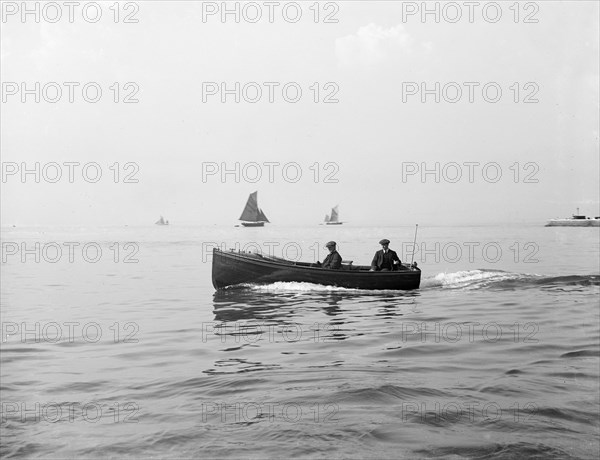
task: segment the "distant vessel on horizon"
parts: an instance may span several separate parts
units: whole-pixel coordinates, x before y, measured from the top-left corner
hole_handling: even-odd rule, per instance
[[[577,208],[577,213],[573,214],[571,218],[564,218],[552,219],[544,226],[549,227],[557,226],[574,227],[600,227],[600,217],[594,217],[593,219],[584,215],[579,214],[579,208]]]
[[[331,215],[327,214],[325,217],[324,221],[326,225],[340,225],[344,223],[340,221],[339,220],[339,210],[338,212],[339,205],[336,205],[331,211]]]
[[[242,226],[247,227],[263,227],[265,222],[270,224],[270,222],[262,210],[258,206],[257,195],[257,191],[250,194],[249,196],[242,214],[238,220],[242,220],[241,221]]]
[[[161,215],[159,220],[155,222],[155,225],[169,225],[169,221],[164,219],[165,218]]]

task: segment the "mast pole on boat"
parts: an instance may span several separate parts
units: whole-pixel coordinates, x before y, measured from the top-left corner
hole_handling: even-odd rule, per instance
[[[414,261],[414,257],[416,245],[417,233],[418,228],[418,224],[416,224],[414,240],[413,244],[411,260],[411,265],[412,265]]]

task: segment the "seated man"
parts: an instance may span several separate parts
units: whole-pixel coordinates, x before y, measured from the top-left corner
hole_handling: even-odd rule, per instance
[[[390,241],[387,239],[382,239],[379,243],[382,247],[382,249],[376,252],[371,264],[371,268],[370,271],[386,271],[397,270],[401,268],[401,262],[396,252],[388,248]]]
[[[324,246],[329,249],[329,253],[323,262],[322,268],[335,269],[340,269],[342,264],[342,259],[341,255],[337,252],[336,248],[336,244],[334,241],[330,241]]]

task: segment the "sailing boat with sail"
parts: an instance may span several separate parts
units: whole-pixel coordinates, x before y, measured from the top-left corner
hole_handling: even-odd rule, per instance
[[[339,214],[338,209],[339,205],[336,205],[331,211],[331,215],[326,215],[325,218],[325,224],[328,225],[340,225],[344,222],[339,221]]]
[[[257,196],[257,192],[252,192],[249,196],[242,214],[239,219],[244,227],[263,227],[265,222],[269,223],[268,219],[262,210],[258,207]]]
[[[164,219],[165,218],[161,215],[159,220],[154,223],[157,225],[169,225],[169,221]]]

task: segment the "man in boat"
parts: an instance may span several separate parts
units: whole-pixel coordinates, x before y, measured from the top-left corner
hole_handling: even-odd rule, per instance
[[[340,269],[342,264],[342,259],[341,255],[337,252],[336,247],[336,242],[330,241],[324,246],[329,249],[329,253],[323,262],[320,268],[335,269]]]
[[[387,239],[382,239],[379,243],[382,247],[382,249],[376,252],[371,264],[371,268],[370,271],[388,271],[397,270],[401,268],[401,262],[396,252],[388,248],[390,241]]]

